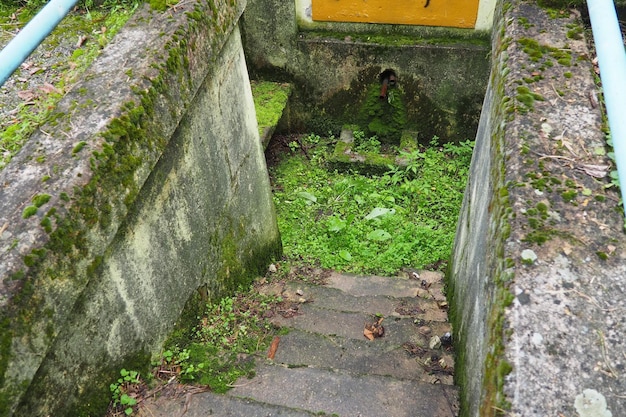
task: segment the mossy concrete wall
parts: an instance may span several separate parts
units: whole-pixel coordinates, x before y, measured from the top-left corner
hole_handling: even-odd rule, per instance
[[[396,70],[399,88],[403,90],[407,114],[406,129],[418,132],[421,140],[428,142],[435,134],[445,140],[464,140],[475,135],[489,70],[489,34],[483,31],[395,25],[320,23],[312,26],[298,19],[295,1],[251,0],[248,4],[242,20],[245,51],[251,75],[255,77],[291,81],[294,87],[289,113],[292,130],[312,130],[324,135],[331,131],[338,134],[342,125],[358,123],[356,119],[366,98],[368,89],[379,84],[379,75],[386,69]]]
[[[22,150],[0,174],[0,328],[0,416],[92,416],[104,413],[110,397],[108,386],[123,367],[138,369],[147,366],[150,355],[158,351],[187,303],[201,286],[211,297],[233,289],[264,270],[268,262],[280,253],[280,241],[238,26],[244,1],[190,1],[160,13],[142,8],[119,33],[76,87],[64,98],[50,122],[40,128]]]
[[[623,377],[626,367],[626,319],[626,243],[623,212],[618,192],[608,177],[612,167],[607,148],[600,102],[589,50],[576,12],[555,13],[537,6],[534,1],[499,1],[494,24],[491,76],[480,123],[469,181],[459,221],[448,285],[451,301],[457,356],[456,379],[461,388],[462,416],[611,416],[626,416],[626,381]]]

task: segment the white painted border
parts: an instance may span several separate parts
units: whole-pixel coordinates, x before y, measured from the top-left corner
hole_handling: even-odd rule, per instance
[[[480,0],[476,23],[475,24],[475,30],[491,30],[493,22],[494,11],[496,2],[496,0]]]
[[[312,0],[295,0],[297,21],[307,24],[313,24],[312,15]]]

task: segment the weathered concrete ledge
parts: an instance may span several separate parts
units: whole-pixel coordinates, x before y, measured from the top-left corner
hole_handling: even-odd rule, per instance
[[[601,113],[589,54],[581,29],[581,21],[573,14],[553,19],[533,1],[500,1],[495,14],[491,76],[480,124],[469,183],[459,223],[449,282],[451,290],[458,358],[457,379],[462,391],[462,416],[611,416],[626,416],[626,342],[623,336],[626,332],[626,239],[623,232],[624,218],[615,187],[607,189],[609,166]]]
[[[237,23],[246,1],[197,1],[183,3],[163,13],[142,9],[128,22],[84,77],[61,102],[54,117],[37,132],[0,175],[0,416],[83,416],[101,414],[109,400],[108,385],[122,366],[140,368],[160,346],[196,289],[204,286],[210,296],[233,288],[261,270],[280,250],[280,242]]]

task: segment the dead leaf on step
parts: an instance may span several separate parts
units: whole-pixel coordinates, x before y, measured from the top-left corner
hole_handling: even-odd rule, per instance
[[[78,40],[75,46],[77,47],[75,48],[79,48],[87,41],[88,37],[85,35],[82,35],[78,37]]]
[[[38,88],[45,93],[49,94],[54,93],[61,93],[61,91],[51,84],[46,82],[40,87]]]
[[[375,338],[384,337],[384,328],[381,324],[384,319],[385,318],[381,317],[374,323],[370,324],[366,322],[364,329],[364,336],[369,340],[374,340]]]
[[[586,164],[577,168],[582,171],[588,175],[597,178],[602,178],[606,176],[609,172],[610,166],[606,165],[596,165]]]
[[[276,336],[275,336],[273,340],[268,353],[267,358],[273,360],[274,358],[280,342],[280,337]]]
[[[21,99],[25,101],[32,101],[36,96],[36,94],[31,90],[25,90],[17,92],[17,96]]]

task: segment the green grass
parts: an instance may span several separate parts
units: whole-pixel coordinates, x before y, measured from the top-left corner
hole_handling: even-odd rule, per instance
[[[63,40],[71,39],[72,46],[80,36],[88,36],[87,40],[66,59],[38,60],[33,61],[33,55],[26,60],[34,62],[33,67],[41,67],[41,71],[45,72],[45,80],[54,87],[44,91],[40,89],[42,81],[34,81],[31,86],[28,82],[19,80],[30,80],[32,75],[26,70],[19,69],[15,72],[17,80],[12,95],[21,90],[30,90],[34,92],[33,97],[18,103],[12,111],[12,117],[0,118],[0,169],[2,169],[21,148],[33,132],[53,117],[56,105],[81,77],[107,44],[131,16],[139,2],[138,1],[105,1],[97,8],[80,10],[70,13],[44,41],[38,50],[44,50],[54,54],[61,54],[55,49]],[[4,29],[16,30],[26,24],[37,12],[38,2],[21,2],[17,1],[12,4],[0,4],[0,23]],[[7,43],[13,35],[6,31],[0,38],[1,43]],[[17,7],[24,3],[26,7]]]
[[[310,160],[300,153],[284,159],[270,170],[274,188],[274,197],[285,254],[288,259],[349,272],[364,273],[395,274],[404,267],[420,268],[440,266],[449,259],[471,158],[473,144],[468,141],[458,145],[450,144],[439,146],[434,140],[431,147],[403,155],[408,162],[407,167],[391,168],[387,174],[380,176],[365,176],[353,173],[344,173],[329,169],[325,161],[330,149],[322,145],[309,150]]]

